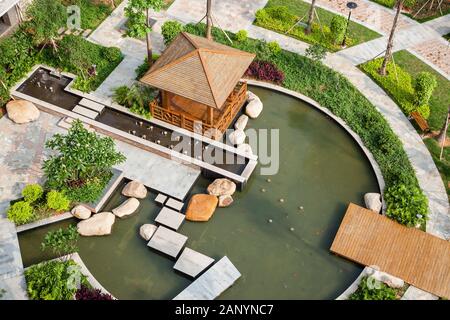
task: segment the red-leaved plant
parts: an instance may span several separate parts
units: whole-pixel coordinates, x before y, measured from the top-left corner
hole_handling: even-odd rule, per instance
[[[109,294],[103,293],[98,289],[93,288],[89,288],[83,285],[77,291],[75,296],[76,300],[113,300],[113,297]]]
[[[276,67],[273,63],[265,61],[257,60],[251,63],[249,67],[245,73],[245,76],[252,78],[258,79],[259,80],[273,82],[277,84],[281,84],[284,79],[284,73]]]

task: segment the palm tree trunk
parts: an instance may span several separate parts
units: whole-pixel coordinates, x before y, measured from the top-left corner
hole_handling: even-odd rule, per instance
[[[397,10],[396,13],[393,24],[388,41],[386,52],[383,60],[382,65],[379,70],[379,72],[382,76],[386,75],[386,70],[388,62],[392,59],[392,54],[394,38],[395,31],[398,24],[399,17],[403,6],[403,1],[405,0],[397,0],[396,5]]]
[[[310,34],[312,31],[312,25],[314,18],[314,13],[316,0],[312,0],[309,11],[308,16],[308,18],[307,27],[305,31],[306,34]]]
[[[207,39],[212,40],[212,19],[211,14],[212,0],[207,0],[207,5],[206,20],[207,24],[206,37]]]
[[[147,32],[146,36],[147,50],[147,54],[148,66],[151,67],[153,62],[152,57],[152,47],[151,36],[151,32]],[[150,27],[149,24],[149,20],[150,16],[149,9],[146,10],[147,18],[147,26]]]

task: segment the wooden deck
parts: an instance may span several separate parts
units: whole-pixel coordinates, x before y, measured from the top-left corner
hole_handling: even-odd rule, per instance
[[[414,228],[407,228],[386,217],[351,203],[348,208],[330,250],[335,253],[358,263],[368,266],[378,266],[380,270],[402,279],[409,284],[441,297],[450,298],[450,242],[439,238]]]

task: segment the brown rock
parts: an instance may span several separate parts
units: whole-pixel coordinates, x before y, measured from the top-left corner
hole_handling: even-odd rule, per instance
[[[112,228],[115,221],[115,216],[110,212],[104,212],[93,215],[91,218],[82,221],[77,224],[77,229],[79,234],[83,236],[98,236],[107,235],[111,234]]]
[[[213,214],[217,206],[218,202],[217,197],[213,195],[203,194],[195,194],[190,199],[186,213],[186,219],[192,221],[208,221]]]
[[[37,120],[39,117],[40,113],[37,107],[32,103],[28,101],[24,100],[13,100],[8,102],[6,106],[7,113],[9,118],[14,122],[20,124],[31,122]]]
[[[234,201],[232,197],[233,196],[226,195],[222,195],[224,196],[219,196],[218,201],[218,206],[221,207],[226,207],[230,206],[233,202]]]

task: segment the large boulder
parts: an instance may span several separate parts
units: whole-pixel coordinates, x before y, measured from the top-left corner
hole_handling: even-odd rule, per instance
[[[115,221],[115,216],[110,212],[103,212],[94,215],[90,218],[79,222],[77,226],[78,233],[83,236],[98,236],[107,235],[111,234],[112,228]]]
[[[9,118],[14,122],[20,124],[31,122],[37,120],[39,117],[40,113],[37,107],[32,103],[28,101],[24,100],[13,100],[8,102],[6,106],[7,113]]]
[[[147,190],[145,186],[141,182],[134,180],[126,184],[127,185],[123,188],[122,193],[124,196],[136,198],[141,199],[145,198],[147,194]]]
[[[218,206],[221,207],[226,207],[230,206],[233,202],[234,201],[232,197],[233,196],[227,195],[223,195],[218,197]]]
[[[138,208],[140,203],[138,202],[140,201],[135,198],[130,198],[125,201],[119,206],[113,209],[112,212],[115,215],[120,218],[133,214]]]
[[[249,119],[248,115],[242,114],[236,121],[234,125],[234,128],[237,130],[245,130],[246,127]]]
[[[192,221],[208,221],[214,213],[218,203],[218,200],[216,196],[205,194],[196,194],[191,197],[186,212],[186,219]]]
[[[234,145],[239,145],[245,142],[246,136],[246,134],[241,130],[235,130],[229,134],[229,138],[230,142]]]
[[[207,190],[208,194],[216,196],[223,196],[227,195],[229,196],[233,195],[236,190],[236,184],[232,181],[228,179],[224,178],[220,178],[215,180],[207,187]]]
[[[244,143],[239,145],[238,144],[237,149],[238,151],[244,153],[244,154],[253,155],[253,153],[252,149],[250,145],[246,143]]]
[[[245,111],[245,112],[250,118],[254,119],[258,117],[262,111],[263,109],[263,105],[261,101],[261,100],[258,99],[260,98],[252,100],[247,104]]]
[[[247,102],[249,102],[253,100],[258,99],[259,101],[259,97],[255,94],[252,92],[248,90],[246,93],[246,98]]]
[[[378,213],[380,213],[382,206],[381,195],[378,193],[366,193],[364,196],[364,201],[367,209],[373,210],[374,211]]]
[[[82,205],[76,205],[71,211],[72,215],[77,218],[83,220],[90,218],[92,213],[89,209]]]
[[[152,224],[145,224],[141,226],[139,230],[140,236],[148,242],[156,230],[157,228],[157,226]]]

